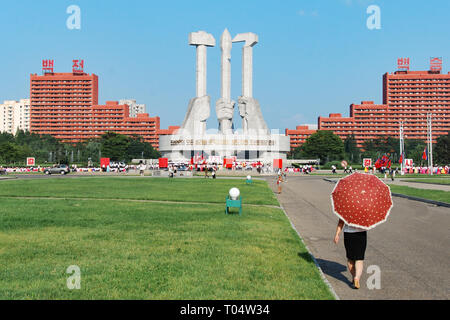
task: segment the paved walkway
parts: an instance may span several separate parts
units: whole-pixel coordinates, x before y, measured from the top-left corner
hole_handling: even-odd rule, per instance
[[[450,299],[450,257],[449,253],[450,243],[450,213],[448,208],[438,207],[420,202],[394,197],[394,207],[387,222],[369,232],[364,271],[361,281],[361,289],[355,290],[351,288],[351,274],[347,271],[343,235],[337,246],[333,241],[338,219],[332,212],[330,194],[335,184],[324,181],[322,177],[303,176],[299,177],[288,177],[287,182],[283,184],[283,193],[277,196],[289,218],[299,232],[303,240],[317,260],[329,282],[341,299]],[[366,268],[371,265],[377,265],[381,272],[381,289],[368,290],[366,283],[369,275]],[[272,189],[276,190],[275,178],[267,178]]]

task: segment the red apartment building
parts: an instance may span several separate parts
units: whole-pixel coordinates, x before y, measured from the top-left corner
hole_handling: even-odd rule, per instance
[[[359,104],[350,104],[350,117],[344,117],[338,113],[331,114],[327,117],[318,117],[318,130],[331,130],[343,139],[353,133],[360,148],[365,140],[389,136],[399,138],[399,130],[400,122],[403,122],[405,139],[418,139],[426,141],[427,137],[427,113],[432,113],[432,120],[433,142],[439,136],[447,134],[450,130],[450,72],[442,75],[442,59],[432,58],[430,71],[409,71],[409,58],[400,60],[408,60],[408,65],[401,66],[399,61],[399,70],[393,73],[387,73],[383,75],[383,104],[378,105],[371,101],[363,101]]]
[[[92,105],[98,105],[98,77],[94,74],[64,73],[47,73],[42,75],[31,74],[30,78],[30,132],[42,134],[49,134],[65,142],[77,142],[91,137],[91,123]]]
[[[129,117],[129,105],[120,105],[115,101],[109,101],[104,105],[98,105],[98,77],[94,74],[89,75],[83,72],[61,73],[53,73],[53,61],[51,70],[43,75],[31,74],[30,79],[30,98],[31,102],[30,132],[42,134],[49,134],[63,142],[75,143],[92,138],[96,138],[107,131],[111,131],[127,135],[140,135],[155,148],[159,148],[159,134],[169,134],[179,127],[174,127],[164,130],[160,130],[160,117],[150,117],[147,113],[139,114],[135,118]]]
[[[90,132],[89,133],[91,138],[96,138],[101,136],[104,132],[109,131],[131,136],[132,135],[140,135],[145,141],[150,143],[154,148],[158,149],[159,145],[159,138],[158,133],[160,126],[160,117],[149,117],[148,113],[137,114],[136,118],[129,117],[129,105],[121,105],[116,101],[107,101],[105,105],[96,105],[92,107]]]
[[[305,125],[301,126],[296,126],[296,129],[294,130],[289,129],[285,129],[285,135],[290,136],[290,144],[291,150],[293,150],[303,144],[309,136],[316,132],[317,130],[309,128],[309,126]]]
[[[160,129],[158,132],[159,135],[172,135],[176,133],[176,131],[181,127],[179,126],[169,126],[168,129]]]

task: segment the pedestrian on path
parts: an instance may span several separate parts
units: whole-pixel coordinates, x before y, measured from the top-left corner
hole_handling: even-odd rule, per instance
[[[145,167],[144,163],[141,162],[139,166],[140,174],[140,176],[144,176],[144,173]]]
[[[346,251],[347,263],[348,269],[351,274],[353,278],[352,283],[355,289],[360,289],[360,279],[363,272],[363,263],[365,255],[367,244],[367,231],[359,228],[351,227],[344,223],[343,219],[339,219],[335,234],[334,241],[337,244],[339,240],[341,231],[344,230],[344,244]]]
[[[391,167],[390,170],[390,177],[393,182],[395,177],[395,172],[394,168]]]
[[[279,175],[277,179],[278,194],[281,194],[282,188],[281,184],[283,181],[283,179],[281,175]]]

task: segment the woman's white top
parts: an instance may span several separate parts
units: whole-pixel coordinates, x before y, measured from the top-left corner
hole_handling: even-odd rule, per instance
[[[344,224],[343,232],[352,233],[365,231],[367,231],[361,228],[353,227],[352,227],[346,224]]]

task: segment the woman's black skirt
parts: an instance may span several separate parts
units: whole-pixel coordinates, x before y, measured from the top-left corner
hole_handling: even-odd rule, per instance
[[[367,231],[357,232],[353,233],[349,232],[344,232],[344,243],[346,251],[346,255],[347,259],[355,261],[356,260],[364,260],[365,252],[367,244]]]

